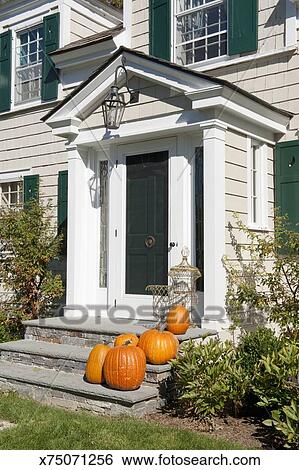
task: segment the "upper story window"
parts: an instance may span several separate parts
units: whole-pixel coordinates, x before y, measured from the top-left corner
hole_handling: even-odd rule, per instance
[[[187,65],[222,56],[227,54],[227,0],[176,0],[176,56],[178,62]]]
[[[17,34],[16,57],[15,91],[15,103],[18,104],[41,98],[42,67],[43,53],[43,45],[44,35],[43,26],[40,25],[21,32]]]
[[[0,208],[6,208],[21,207],[23,204],[23,181],[11,181],[9,182],[0,182]]]

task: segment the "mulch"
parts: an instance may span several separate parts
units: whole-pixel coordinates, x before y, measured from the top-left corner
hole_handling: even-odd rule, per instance
[[[151,414],[146,417],[148,421],[176,428],[194,431],[212,437],[224,439],[239,445],[247,449],[274,449],[281,448],[275,440],[272,432],[262,425],[262,419],[257,417],[243,417],[235,418],[231,416],[223,418],[217,418],[213,419],[213,425],[201,421],[190,417],[182,417],[167,411],[163,412],[164,411]]]

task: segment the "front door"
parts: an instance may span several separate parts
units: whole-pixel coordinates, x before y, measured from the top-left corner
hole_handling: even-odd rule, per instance
[[[127,192],[126,223],[126,294],[146,294],[145,287],[150,284],[167,284],[168,262],[168,151],[127,157]]]
[[[277,145],[276,160],[276,204],[280,209],[281,215],[288,215],[288,221],[292,230],[299,231],[298,222],[299,224],[299,141],[289,141]]]

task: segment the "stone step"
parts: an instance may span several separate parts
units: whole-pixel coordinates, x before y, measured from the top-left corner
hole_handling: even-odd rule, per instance
[[[114,340],[118,335],[129,332],[134,333],[139,336],[149,328],[154,327],[154,322],[140,321],[125,319],[116,319],[113,321],[107,318],[95,317],[90,317],[84,321],[76,319],[68,319],[65,317],[55,317],[53,318],[25,321],[24,324],[26,328],[25,339],[72,345],[82,347],[92,347],[99,343],[112,344]],[[197,339],[209,335],[215,335],[217,331],[194,327],[190,327],[185,335],[176,336],[180,342],[187,341],[190,339]]]
[[[82,375],[35,367],[22,364],[15,364],[2,360],[0,363],[0,389],[14,391],[23,396],[29,397],[43,403],[50,405],[58,406],[74,410],[85,410],[107,415],[128,414],[140,416],[158,409],[161,405],[162,401],[158,396],[157,388],[146,385],[142,385],[138,390],[132,391],[122,391],[114,390],[102,385],[95,385],[85,382]]]
[[[9,362],[26,365],[58,370],[63,372],[84,374],[86,364],[91,348],[86,348],[64,344],[49,343],[42,341],[20,340],[15,342],[0,343],[0,349],[1,359]],[[170,378],[171,374],[171,366],[168,364],[159,366],[155,365],[147,364],[145,382],[152,384],[158,384]]]

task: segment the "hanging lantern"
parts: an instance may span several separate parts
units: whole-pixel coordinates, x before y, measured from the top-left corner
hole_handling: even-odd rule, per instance
[[[104,101],[102,105],[103,114],[105,126],[108,129],[118,129],[120,126],[126,105],[129,104],[138,102],[139,96],[139,92],[137,91],[130,90],[128,84],[128,78],[127,71],[124,65],[124,58],[121,66],[120,64],[117,68],[116,67],[114,84],[111,87],[109,94]],[[119,87],[117,83],[118,74],[120,70],[124,70],[126,81],[126,87],[130,97],[128,102],[125,102],[124,94],[119,92]]]

